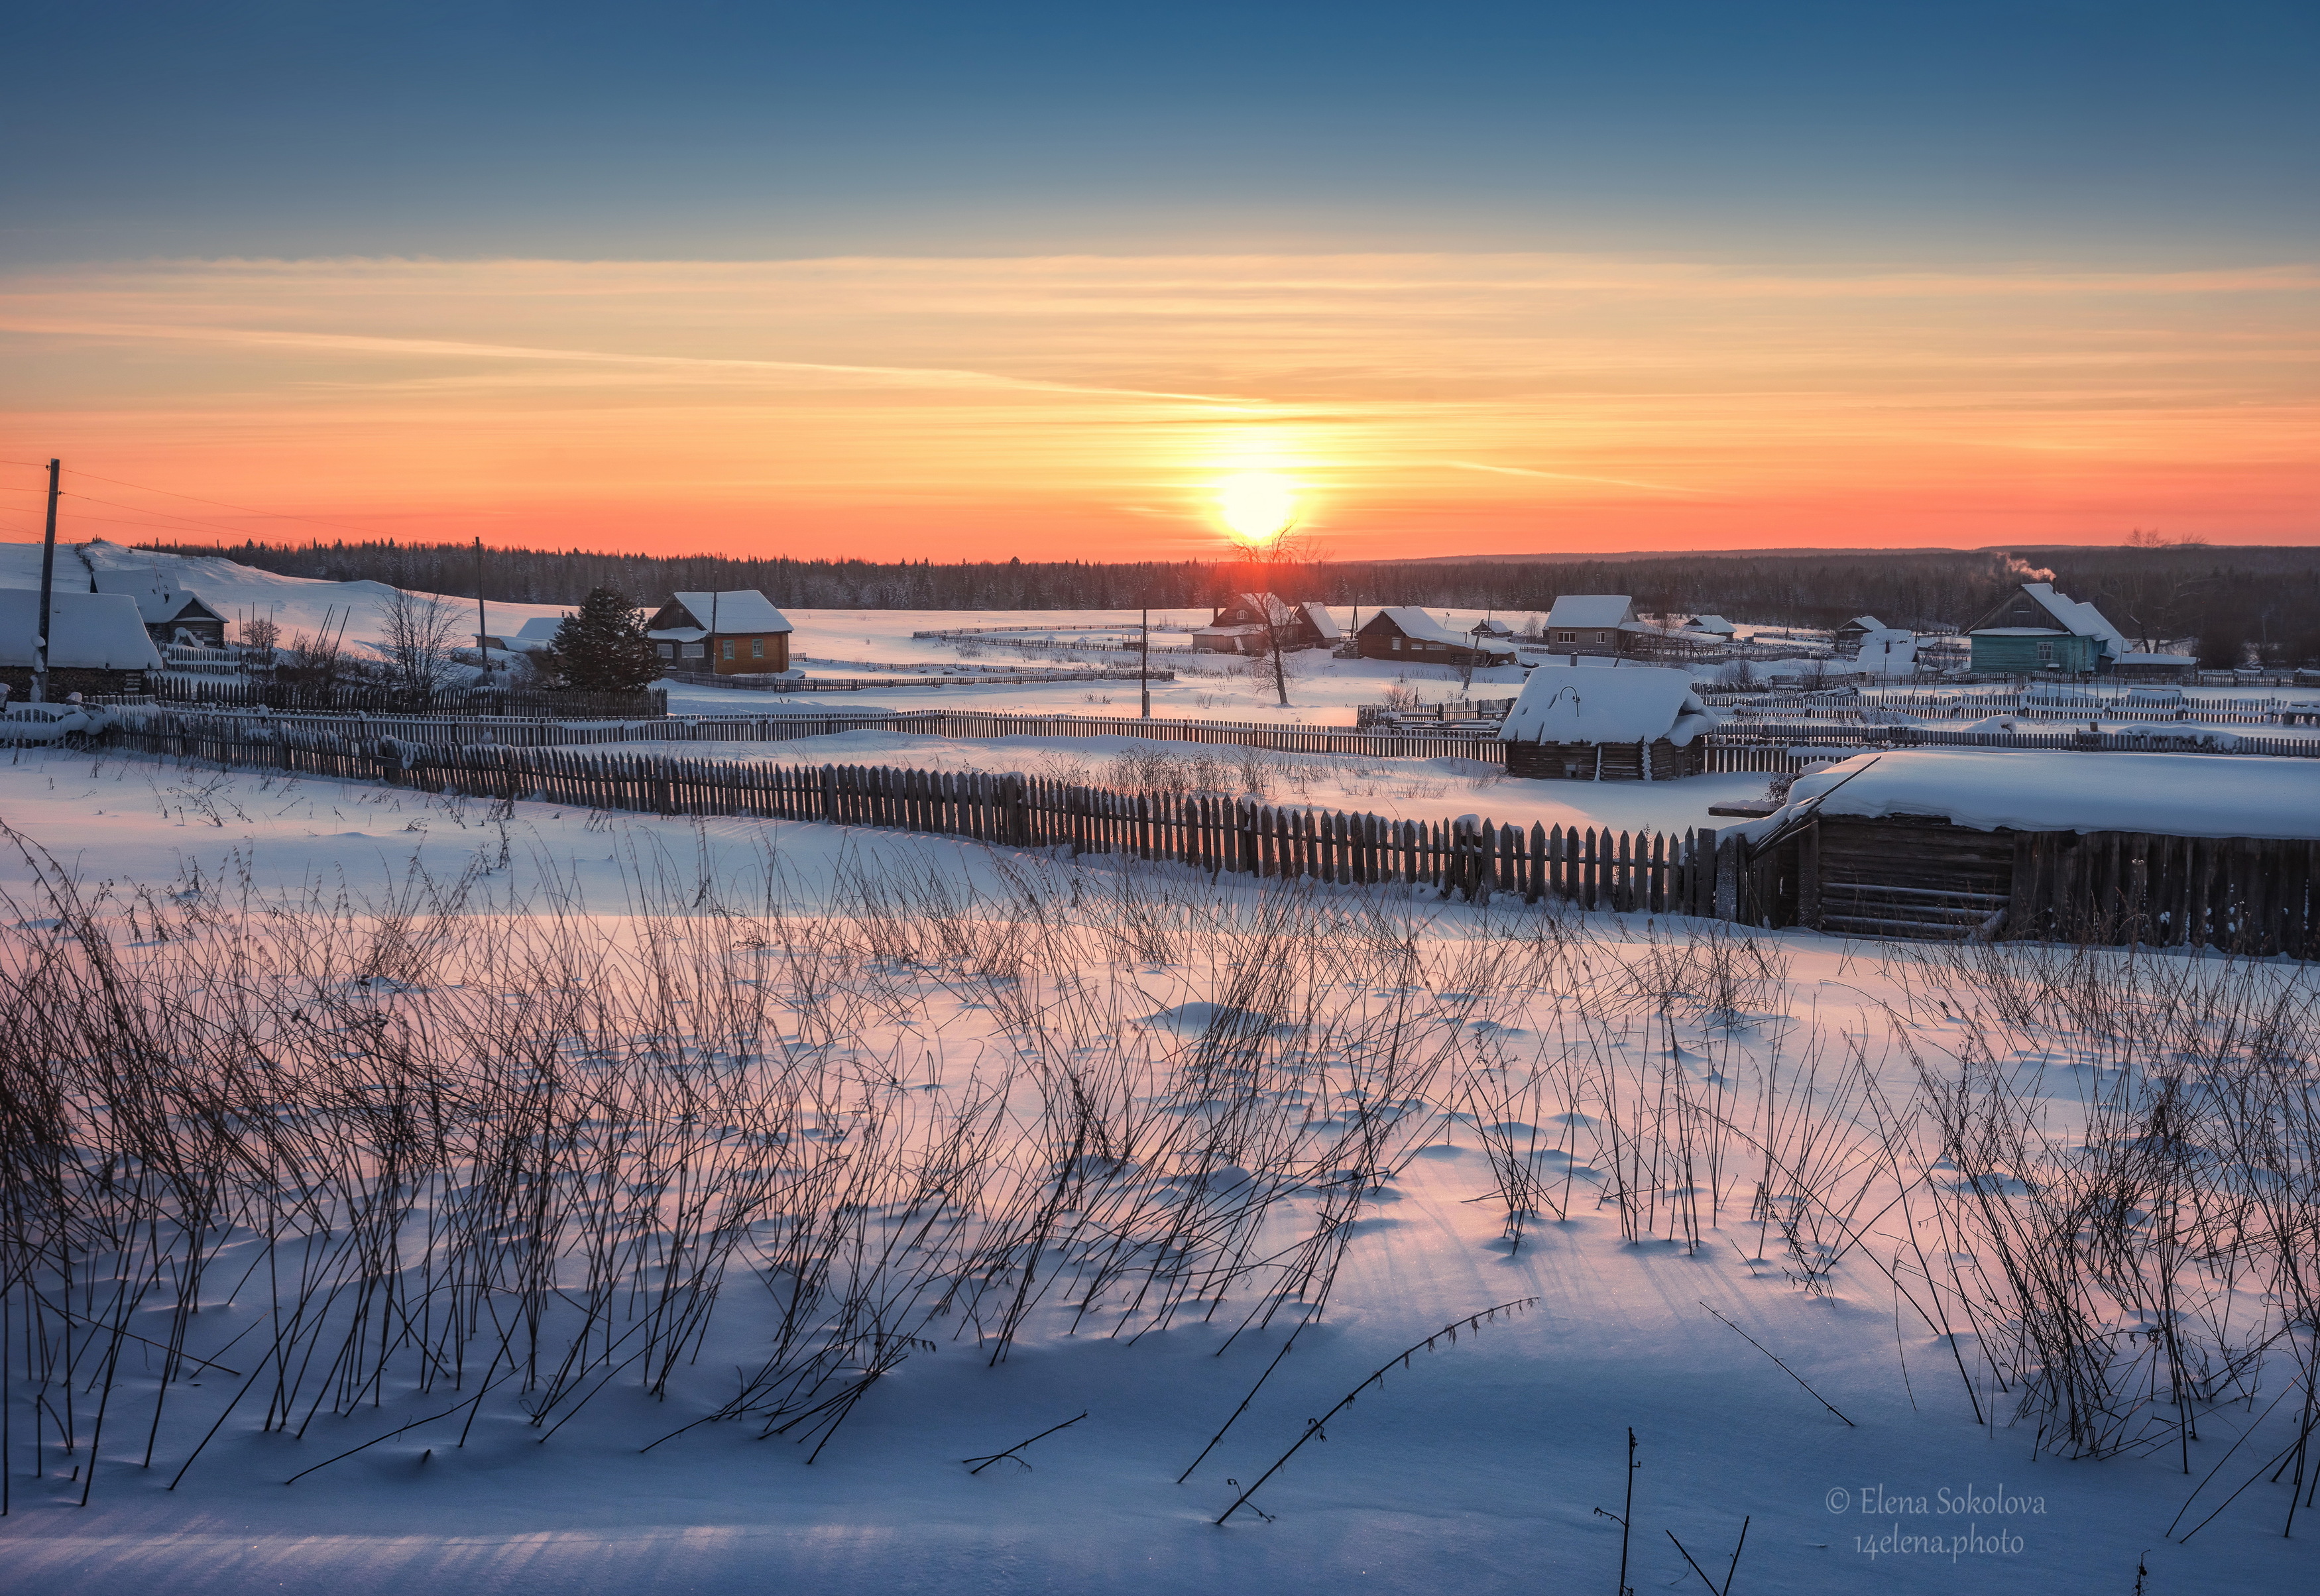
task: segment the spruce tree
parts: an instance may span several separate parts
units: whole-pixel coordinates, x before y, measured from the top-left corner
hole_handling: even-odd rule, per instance
[[[657,677],[661,670],[652,645],[644,634],[644,615],[621,591],[597,586],[587,594],[576,612],[565,617],[553,639],[550,667],[565,686],[583,691],[626,693],[640,690]]]

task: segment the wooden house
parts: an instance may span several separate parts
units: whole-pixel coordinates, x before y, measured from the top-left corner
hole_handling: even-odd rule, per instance
[[[2044,582],[2024,583],[1969,630],[1971,669],[1978,674],[2033,675],[2051,673],[2082,675],[2106,672],[2130,652],[2126,639],[2090,603],[2071,600]]]
[[[57,590],[50,598],[48,697],[58,702],[72,692],[111,694],[143,692],[146,673],[159,670],[163,665],[134,597],[124,594],[95,594]],[[18,702],[30,695],[36,661],[35,640],[41,633],[39,593],[36,589],[0,588],[0,679]]]
[[[220,648],[226,642],[226,618],[195,594],[178,585],[163,569],[106,566],[96,569],[91,581],[94,593],[126,594],[135,602],[149,636],[158,648],[181,644]]]
[[[1859,756],[1799,778],[1783,810],[1725,836],[1745,855],[1735,918],[1765,926],[1796,925],[1846,935],[1935,940],[2033,939],[2223,947],[2252,955],[2320,957],[2320,761],[2192,754],[1920,748]]]
[[[1291,604],[1273,594],[1243,593],[1216,610],[1210,624],[1191,632],[1195,649],[1255,656],[1270,654],[1276,632],[1283,651],[1333,647],[1344,635],[1325,606],[1319,600]]]
[[[1589,780],[1672,780],[1705,772],[1704,735],[1717,721],[1692,692],[1688,671],[1645,666],[1581,666],[1575,663],[1543,665],[1531,672],[1500,730],[1510,776]]]
[[[729,675],[781,673],[789,669],[791,623],[759,591],[752,589],[715,592],[681,592],[673,595],[648,621],[646,634],[659,657],[675,670]]]
[[[1636,615],[1631,595],[1568,595],[1557,596],[1545,624],[1547,646],[1558,652],[1594,657],[1622,657],[1644,650],[1645,635],[1652,631]]]
[[[1391,661],[1488,668],[1517,663],[1514,645],[1488,632],[1455,631],[1416,606],[1386,606],[1377,611],[1355,633],[1357,651],[1361,657]]]

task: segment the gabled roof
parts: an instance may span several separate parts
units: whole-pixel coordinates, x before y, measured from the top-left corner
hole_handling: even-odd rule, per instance
[[[1720,635],[1731,635],[1735,630],[1734,624],[1725,618],[1717,614],[1695,615],[1688,624],[1690,630]]]
[[[1875,632],[1886,630],[1881,622],[1875,616],[1864,614],[1853,617],[1836,630],[1841,630],[1855,629],[1868,632]]]
[[[566,615],[533,617],[526,621],[513,635],[516,639],[546,642],[552,641]]]
[[[1647,667],[1607,668],[1547,664],[1532,670],[1499,733],[1501,741],[1572,743],[1636,743],[1666,739],[1681,747],[1718,721],[1691,691],[1689,671]]]
[[[1414,606],[1384,606],[1377,612],[1405,635],[1416,639],[1469,648],[1480,648],[1493,653],[1505,651],[1494,647],[1500,639],[1487,635],[1480,639],[1445,627],[1421,608]]]
[[[2097,639],[2115,657],[2130,651],[2127,639],[2092,603],[2071,599],[2046,582],[2022,583],[2021,591],[2052,624],[2034,627],[1980,625],[1971,630],[1987,635],[2024,635],[2044,631],[2054,631]],[[2008,614],[2019,601],[2009,599],[1995,607],[1984,621]]]
[[[135,602],[143,622],[149,625],[165,624],[188,617],[222,621],[225,618],[192,591],[176,586],[168,575],[157,567],[145,568],[104,567],[95,569],[92,576],[96,593],[128,596]]]
[[[1617,630],[1635,621],[1631,595],[1563,595],[1557,596],[1546,623],[1552,628]]]
[[[51,634],[49,662],[51,667],[123,670],[159,670],[162,666],[134,597],[124,594],[90,594],[56,590],[51,598]],[[40,594],[35,588],[0,588],[0,666],[28,667],[35,664],[34,639],[38,634]]]
[[[1319,601],[1307,601],[1300,606],[1319,636],[1326,639],[1342,639],[1343,633],[1326,605]]]
[[[671,631],[691,630],[703,632],[713,624],[717,634],[790,632],[793,629],[790,622],[758,590],[751,589],[711,592],[678,592],[672,600],[691,617],[689,629],[683,621],[661,630]]]

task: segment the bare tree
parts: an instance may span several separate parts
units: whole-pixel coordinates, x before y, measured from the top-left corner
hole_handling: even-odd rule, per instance
[[[1279,706],[1288,708],[1287,684],[1290,675],[1284,661],[1284,628],[1293,622],[1294,613],[1287,600],[1276,598],[1275,585],[1306,556],[1303,540],[1296,536],[1297,523],[1292,518],[1270,538],[1244,545],[1248,570],[1252,571],[1254,593],[1265,623],[1268,651],[1273,663]]]
[[[459,635],[461,613],[431,595],[394,588],[382,612],[389,671],[396,686],[422,701],[430,698],[449,676],[453,666],[452,650]]]
[[[271,653],[280,640],[280,627],[269,615],[254,612],[243,619],[240,624],[241,641],[245,647]]]

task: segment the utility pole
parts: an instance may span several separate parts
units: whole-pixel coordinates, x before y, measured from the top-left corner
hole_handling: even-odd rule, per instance
[[[1151,701],[1148,673],[1149,615],[1148,607],[1142,611],[1141,637],[1139,657],[1139,676],[1141,690],[1141,718],[1146,721],[1151,720]]]
[[[35,668],[32,685],[31,703],[46,702],[49,681],[54,561],[59,487],[60,461],[53,458],[49,463],[49,483],[44,543],[37,622]]]
[[[485,575],[483,546],[479,535],[475,541],[477,593],[476,596],[478,630],[477,641],[479,661],[487,676],[489,667],[486,637],[487,624],[485,617],[484,588]]]

